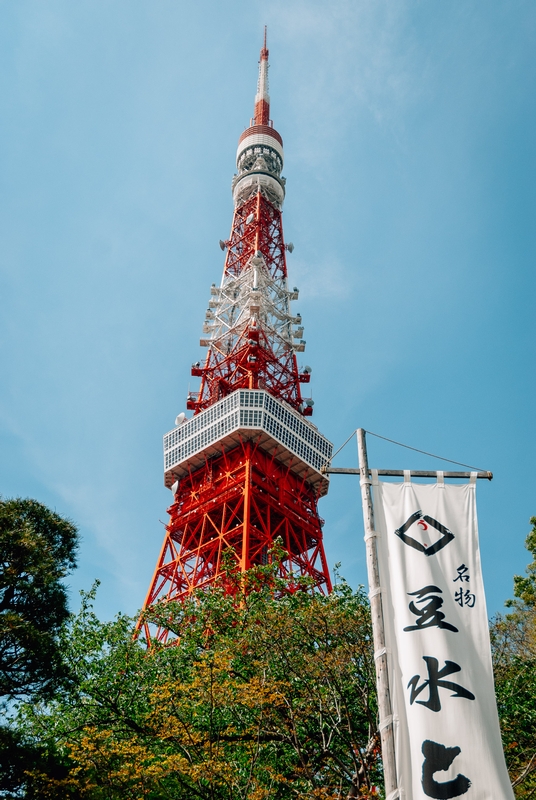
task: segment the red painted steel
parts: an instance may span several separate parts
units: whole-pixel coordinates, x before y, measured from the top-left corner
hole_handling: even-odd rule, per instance
[[[231,450],[206,459],[205,464],[182,479],[168,512],[170,516],[162,549],[144,606],[148,609],[161,601],[182,600],[195,591],[210,586],[221,573],[222,554],[226,551],[232,554],[237,571],[242,572],[257,564],[266,563],[275,540],[280,536],[287,555],[279,567],[281,575],[307,576],[316,590],[329,593],[331,585],[322,539],[322,522],[317,509],[317,494],[315,489],[253,440],[248,440]],[[239,329],[231,352],[221,352],[216,341],[211,342],[205,364],[192,367],[192,374],[201,378],[200,391],[190,393],[186,406],[197,414],[239,388],[262,388],[308,417],[313,411],[302,404],[300,384],[309,382],[309,373],[300,373],[292,344],[284,347],[252,317]],[[261,254],[272,278],[286,280],[287,272],[281,213],[262,193],[258,191],[235,208],[224,268],[224,276],[239,276],[256,254]],[[170,634],[164,627],[152,629],[141,618],[139,626],[147,636],[165,642]],[[256,116],[255,121],[266,128],[269,122],[269,106],[263,99],[262,120]],[[265,40],[260,62],[269,58]],[[279,142],[282,138],[269,127]],[[295,465],[302,462],[296,456]]]
[[[259,100],[255,105],[254,119],[256,126],[264,126],[268,125],[269,119],[269,103],[265,100]]]
[[[233,554],[237,571],[242,572],[255,565],[267,563],[269,551],[279,536],[288,555],[279,566],[281,576],[308,576],[317,590],[327,593],[331,591],[331,583],[322,542],[322,521],[318,514],[315,492],[268,453],[248,441],[208,463],[182,481],[174,502],[168,511],[170,516],[163,547],[145,604],[148,608],[161,600],[182,600],[197,590],[210,585],[221,572],[222,553],[227,550]],[[166,642],[169,635],[164,626],[152,630],[148,623],[143,623],[145,636]]]
[[[300,409],[302,402],[300,384],[303,380],[299,373],[296,357],[291,346],[277,356],[274,352],[274,341],[258,326],[245,323],[242,332],[230,353],[224,352],[214,345],[210,348],[204,367],[194,369],[196,375],[202,375],[200,391],[189,395],[187,407],[197,413],[239,388],[255,389],[264,388],[277,397],[286,401],[295,409]],[[235,276],[245,269],[251,257],[260,251],[273,278],[286,278],[287,272],[282,225],[281,212],[258,192],[235,210],[225,265],[225,274]],[[246,220],[252,216],[254,220],[246,225]]]
[[[265,125],[255,124],[243,131],[239,138],[239,144],[248,137],[254,135],[265,135],[273,137],[280,145],[283,145],[282,137],[272,126],[271,120],[269,125]]]

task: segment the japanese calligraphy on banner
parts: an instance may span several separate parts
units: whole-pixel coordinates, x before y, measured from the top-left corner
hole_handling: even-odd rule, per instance
[[[479,554],[475,495],[476,475],[465,485],[446,485],[439,474],[438,483],[424,485],[410,482],[408,472],[403,483],[379,482],[373,470],[374,509],[395,742],[397,779],[401,800],[415,800],[461,798],[465,800],[513,800],[513,793],[505,765],[495,699],[487,616]]]

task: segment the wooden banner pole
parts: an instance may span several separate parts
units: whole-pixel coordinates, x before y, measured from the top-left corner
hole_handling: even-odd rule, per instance
[[[357,432],[357,438],[361,489],[365,534],[367,566],[372,623],[375,665],[376,669],[380,735],[382,748],[382,756],[385,785],[385,797],[389,800],[398,799],[392,711],[388,677],[388,668],[384,629],[381,591],[378,564],[376,537],[367,452],[366,445],[365,430],[360,428]]]

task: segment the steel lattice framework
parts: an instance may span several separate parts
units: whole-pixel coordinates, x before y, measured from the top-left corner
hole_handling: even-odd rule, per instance
[[[299,371],[296,354],[306,349],[300,315],[291,312],[291,301],[298,299],[298,289],[288,287],[286,253],[294,248],[284,242],[281,211],[285,194],[285,179],[280,176],[283,166],[283,142],[269,118],[268,57],[266,33],[260,59],[254,118],[239,139],[236,174],[231,185],[235,207],[230,237],[219,245],[227,251],[221,284],[212,286],[200,344],[208,348],[205,362],[192,365],[192,375],[201,379],[199,390],[188,395],[187,406],[194,416],[178,415],[175,428],[164,437],[165,483],[174,495],[164,542],[144,607],[149,608],[164,600],[180,600],[210,584],[221,574],[223,553],[231,553],[240,572],[267,561],[275,539],[280,538],[287,555],[279,567],[282,576],[308,576],[319,591],[330,592],[331,584],[323,545],[322,522],[317,509],[318,499],[328,491],[328,480],[320,469],[331,457],[332,446],[306,418],[312,415],[312,400],[302,398],[301,385],[310,382],[310,367]],[[166,641],[169,633],[162,627],[155,630],[140,620],[146,637]]]

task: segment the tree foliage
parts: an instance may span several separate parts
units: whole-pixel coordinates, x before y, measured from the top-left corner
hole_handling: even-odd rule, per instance
[[[494,665],[496,693],[506,758],[516,797],[526,799],[536,797],[536,517],[531,517],[532,530],[526,540],[526,546],[533,558],[527,569],[527,577],[514,576],[514,599],[506,604],[513,610],[509,614],[496,616],[491,625],[491,636]]]
[[[526,548],[531,554],[533,559],[526,569],[527,574],[525,577],[521,576],[514,576],[514,594],[526,607],[534,609],[536,606],[536,517],[531,517],[530,522],[532,529],[526,538],[525,543]]]
[[[77,531],[72,523],[34,500],[26,499],[0,500],[0,701],[5,712],[17,699],[33,700],[51,698],[58,689],[67,682],[68,669],[60,644],[60,634],[69,615],[66,589],[62,580],[75,565]],[[57,771],[58,763],[54,756],[34,743],[25,741],[20,732],[5,724],[0,726],[0,792],[16,792],[24,782],[24,772],[31,766],[52,772]]]
[[[72,523],[36,501],[28,499],[0,500],[0,697],[11,699],[23,696],[50,695],[64,675],[65,666],[58,643],[58,633],[68,616],[67,595],[62,579],[75,565],[75,554],[77,543],[77,531]]]
[[[235,800],[274,798],[334,798],[348,795],[372,797],[381,774],[375,700],[375,682],[368,602],[361,589],[354,594],[342,581],[329,598],[280,584],[269,566],[250,571],[230,595],[221,585],[183,604],[162,606],[153,616],[153,622],[165,622],[178,638],[174,645],[147,647],[132,638],[131,621],[123,616],[108,624],[97,621],[88,598],[65,634],[64,644],[76,676],[71,693],[48,704],[24,709],[26,736],[43,742],[69,760],[71,767],[66,777],[49,777],[43,769],[31,769],[27,787],[41,797],[134,798]]]

